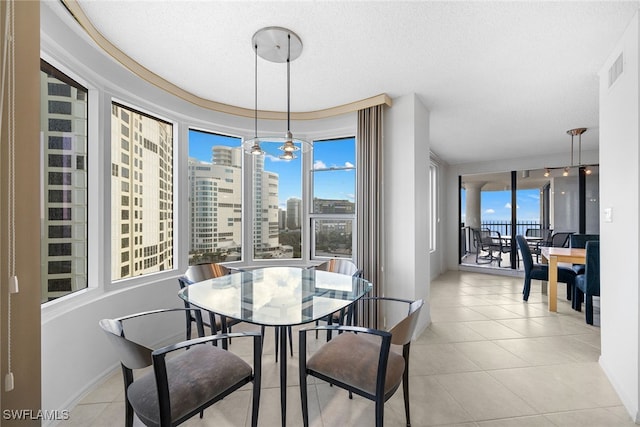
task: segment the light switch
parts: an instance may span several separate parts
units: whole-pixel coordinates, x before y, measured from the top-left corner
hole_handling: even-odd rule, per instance
[[[609,208],[605,208],[603,212],[604,214],[604,222],[612,223],[612,209],[610,206]]]

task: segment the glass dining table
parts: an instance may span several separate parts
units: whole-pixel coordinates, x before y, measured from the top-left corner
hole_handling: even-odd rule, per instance
[[[373,285],[364,279],[347,275],[297,267],[266,267],[252,270],[242,271],[228,275],[191,284],[179,292],[180,298],[193,305],[220,315],[263,326],[273,326],[279,330],[280,362],[280,379],[282,427],[286,424],[287,328],[321,319],[352,304],[370,291]]]

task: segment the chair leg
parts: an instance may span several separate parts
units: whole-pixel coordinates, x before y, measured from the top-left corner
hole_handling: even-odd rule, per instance
[[[276,364],[278,362],[279,346],[279,328],[277,327],[274,328],[275,332],[275,360]]]
[[[530,295],[531,278],[529,277],[525,277],[524,283],[523,294],[523,299],[524,301],[528,301],[529,293]]]
[[[403,374],[403,393],[405,409],[406,419],[406,426],[409,427],[411,426],[410,417],[409,380],[409,362],[408,364],[409,356],[409,352],[410,344],[406,344],[403,349],[403,355],[405,359],[405,368]]]
[[[584,294],[583,293],[577,286],[574,286],[574,288],[572,304],[573,309],[579,312],[581,311],[581,308]]]
[[[125,405],[125,427],[133,427],[134,411],[129,401],[128,396],[128,387],[133,381],[133,374],[131,370],[127,368],[122,364],[121,367],[123,373],[125,396],[124,395]]]
[[[592,325],[593,325],[593,299],[592,295],[586,293],[585,298],[585,305],[586,323]]]
[[[186,329],[186,340],[187,340],[191,339],[192,323],[190,312],[187,312]]]
[[[289,326],[288,329],[288,335],[290,346],[290,352],[292,358],[293,356],[293,344],[292,331],[292,327]]]
[[[307,384],[306,361],[306,334],[301,333],[300,337],[299,348],[300,346],[299,355],[299,379],[301,398],[301,404],[303,423],[303,427],[308,427],[309,423],[308,416],[308,407]]]
[[[381,396],[376,398],[375,405],[375,426],[378,427],[383,427],[384,425],[384,398]]]

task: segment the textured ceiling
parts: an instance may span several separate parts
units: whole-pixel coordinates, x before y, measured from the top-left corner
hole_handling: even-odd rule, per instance
[[[80,5],[98,30],[117,47],[145,67],[183,89],[203,98],[252,109],[254,105],[254,55],[250,39],[257,29],[268,26],[283,26],[297,33],[304,45],[302,55],[291,64],[291,111],[313,111],[339,105],[385,93],[394,98],[415,92],[431,113],[430,131],[431,149],[450,164],[490,159],[502,159],[551,153],[567,153],[569,141],[566,130],[577,127],[590,128],[583,138],[583,151],[598,148],[598,72],[640,5],[640,1],[568,2],[350,1],[151,1],[79,0]],[[286,65],[259,61],[259,109],[286,111]]]

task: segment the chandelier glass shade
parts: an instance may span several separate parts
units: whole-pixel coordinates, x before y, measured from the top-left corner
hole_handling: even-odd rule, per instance
[[[312,150],[312,144],[304,139],[294,138],[290,126],[290,62],[296,59],[302,53],[302,43],[299,37],[290,30],[280,27],[267,27],[259,30],[252,36],[252,43],[255,54],[255,107],[254,111],[255,129],[255,136],[243,142],[243,148],[245,152],[254,155],[261,155],[265,154],[262,148],[263,144],[272,143],[281,144],[279,159],[290,160],[297,158],[295,151],[306,152]],[[287,69],[287,130],[284,137],[270,136],[258,137],[258,104],[257,100],[258,86],[258,56],[271,62],[281,63],[286,61]]]

